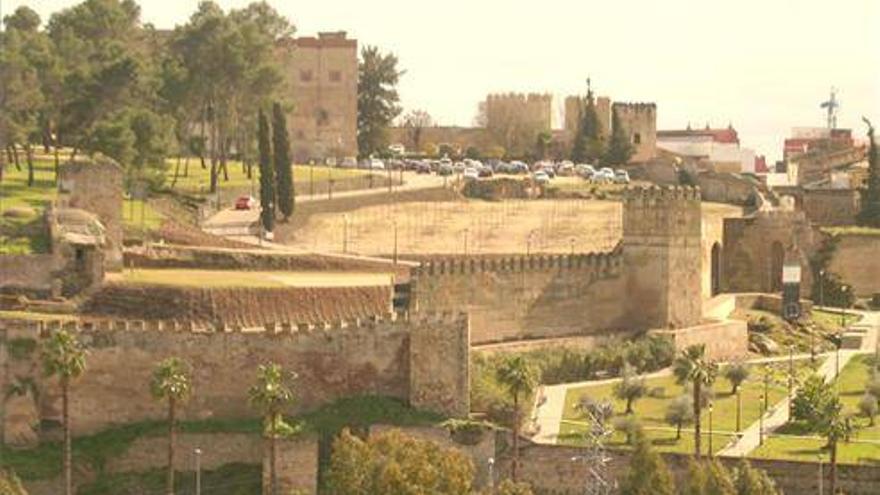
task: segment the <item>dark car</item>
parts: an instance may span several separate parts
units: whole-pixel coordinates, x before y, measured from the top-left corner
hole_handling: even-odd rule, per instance
[[[416,165],[416,169],[417,174],[430,174],[432,170],[430,164],[426,162],[421,162]]]
[[[493,172],[492,168],[488,166],[484,166],[479,169],[478,173],[478,177],[481,178],[489,178],[493,176]]]

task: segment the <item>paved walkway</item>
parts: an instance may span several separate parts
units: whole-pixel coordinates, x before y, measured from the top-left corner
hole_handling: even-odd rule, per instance
[[[259,218],[259,206],[255,207],[249,210],[237,210],[231,207],[219,211],[204,222],[203,228],[206,232],[217,235],[238,235],[247,236],[251,225],[256,223]],[[392,192],[400,192],[434,188],[442,186],[452,179],[435,175],[419,174],[412,172],[404,172],[404,184],[393,186]],[[336,192],[331,195],[333,199],[384,194],[389,192],[387,185],[380,186],[377,178],[377,186],[373,188]],[[297,194],[296,203],[301,203],[317,201],[326,201],[330,199],[327,194],[317,194],[313,195]],[[395,176],[399,176],[399,172],[394,172]]]
[[[599,385],[619,381],[620,377],[603,380],[599,380],[543,386],[532,417],[538,432],[533,439],[536,443],[557,444],[564,412],[565,400],[568,391],[573,388]],[[862,315],[862,320],[849,326],[854,330],[861,330],[865,335],[860,349],[845,349],[840,351],[840,370],[855,355],[874,351],[880,331],[880,312],[851,311]],[[758,420],[743,431],[741,439],[721,451],[718,455],[737,457],[744,456],[759,445],[760,436]],[[788,398],[772,405],[764,419],[764,434],[770,434],[788,421]],[[820,355],[825,359],[817,371],[827,380],[833,379],[836,372],[836,359],[835,352]],[[776,356],[749,360],[750,364],[757,364],[771,362],[787,361],[789,356]],[[671,374],[671,369],[668,368],[645,376],[652,378]],[[793,357],[799,359],[809,358],[810,354],[798,354]]]

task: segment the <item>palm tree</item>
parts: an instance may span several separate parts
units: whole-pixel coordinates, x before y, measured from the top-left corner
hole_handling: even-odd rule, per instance
[[[532,365],[522,356],[513,356],[506,359],[498,368],[496,377],[499,383],[505,387],[512,397],[514,413],[513,424],[513,460],[511,472],[512,480],[516,483],[519,460],[519,437],[521,424],[519,403],[521,398],[531,393],[537,384],[537,373]]]
[[[42,359],[45,373],[47,377],[59,376],[62,395],[63,451],[64,491],[65,495],[72,495],[72,476],[71,465],[72,461],[71,446],[71,433],[69,411],[70,382],[82,375],[86,367],[86,352],[80,342],[71,334],[63,329],[52,335],[44,349]]]
[[[691,345],[683,350],[680,356],[676,358],[673,364],[673,372],[679,383],[691,383],[693,395],[695,455],[698,459],[701,455],[701,411],[703,404],[703,387],[711,387],[717,377],[718,369],[717,363],[705,357],[705,345]]]
[[[272,363],[258,367],[257,382],[249,391],[250,404],[262,411],[266,428],[268,432],[270,443],[270,489],[268,493],[277,495],[278,491],[276,464],[277,451],[276,442],[278,427],[281,420],[281,408],[293,400],[293,392],[284,382],[284,372],[281,366]],[[296,374],[291,374],[294,379]]]
[[[186,399],[190,392],[191,386],[186,364],[181,360],[175,357],[171,357],[160,362],[153,373],[151,384],[151,394],[158,400],[167,400],[168,406],[168,429],[169,435],[168,454],[168,463],[166,483],[166,494],[174,495],[174,459],[176,440],[176,408],[178,404]]]

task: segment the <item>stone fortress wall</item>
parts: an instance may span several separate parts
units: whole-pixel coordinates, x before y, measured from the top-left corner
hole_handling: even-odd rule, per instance
[[[657,115],[656,104],[652,103],[635,103],[615,102],[612,106],[612,113],[617,113],[619,121],[633,148],[634,152],[630,160],[632,162],[647,162],[656,157],[656,119]]]
[[[654,188],[629,189],[624,197],[622,243],[612,252],[562,256],[533,256],[492,259],[443,260],[424,263],[413,271],[410,306],[413,310],[445,311],[466,309],[471,316],[473,344],[482,344],[518,340],[619,333],[660,328],[680,328],[699,324],[702,319],[702,300],[705,294],[703,226],[699,190],[691,188]]]
[[[273,361],[296,373],[297,400],[290,412],[307,410],[343,397],[365,394],[376,394],[400,398],[421,409],[462,416],[469,411],[469,322],[464,314],[422,315],[392,314],[384,318],[291,326],[218,331],[133,321],[0,322],[0,385],[6,391],[11,385],[33,383],[38,393],[11,397],[2,404],[4,442],[15,445],[31,444],[37,439],[41,422],[61,421],[61,397],[57,381],[44,378],[39,355],[44,342],[62,326],[73,331],[88,350],[88,371],[73,383],[70,407],[75,435],[90,434],[117,425],[164,418],[164,406],[151,398],[149,391],[150,376],[158,361],[175,355],[192,365],[193,395],[181,409],[181,419],[234,418],[255,416],[246,399],[259,365]]]

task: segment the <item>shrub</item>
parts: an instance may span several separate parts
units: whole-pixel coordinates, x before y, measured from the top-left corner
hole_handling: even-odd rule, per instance
[[[865,393],[860,400],[858,404],[858,409],[862,415],[869,418],[870,425],[874,427],[875,421],[875,417],[878,411],[878,398],[870,393]]]

